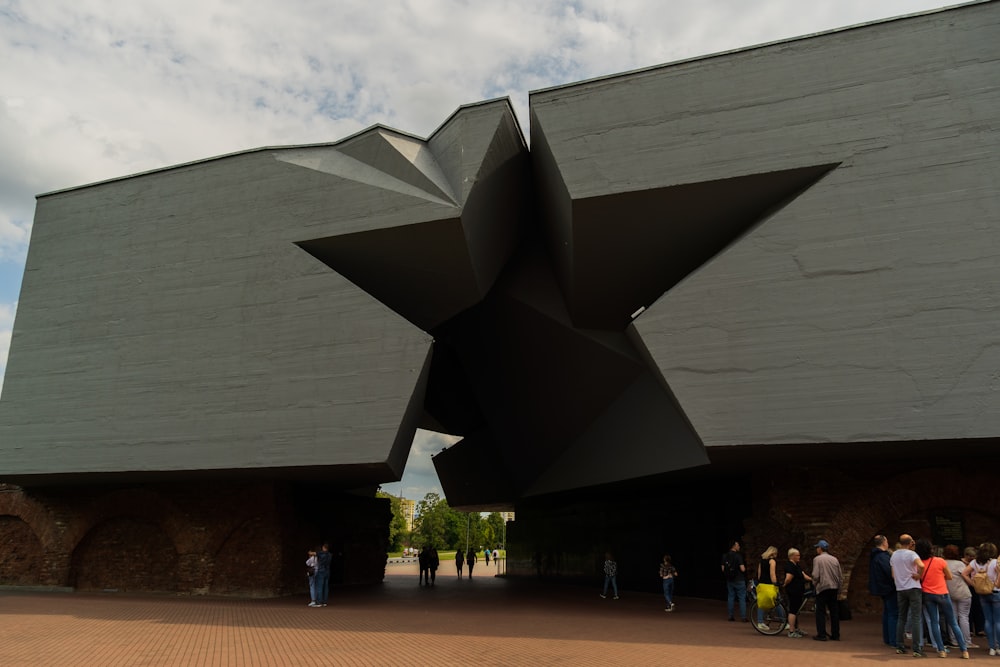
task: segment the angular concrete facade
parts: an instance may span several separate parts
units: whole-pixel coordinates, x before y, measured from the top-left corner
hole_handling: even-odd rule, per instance
[[[606,547],[656,561],[665,547],[686,558],[670,532],[648,529],[662,503],[687,510],[673,525],[699,544],[720,544],[733,535],[790,546],[832,536],[849,574],[867,536],[894,528],[933,530],[926,512],[968,512],[961,540],[996,538],[1000,517],[981,506],[987,484],[956,460],[946,475],[973,481],[890,513],[864,511],[891,500],[874,489],[904,489],[899,476],[924,475],[948,446],[976,460],[998,461],[1000,329],[1000,2],[977,3],[535,92],[530,97],[531,152],[506,100],[462,107],[426,141],[379,126],[335,144],[251,151],[40,197],[0,410],[0,480],[45,494],[69,484],[168,485],[208,478],[226,484],[270,483],[269,521],[326,493],[362,493],[398,478],[418,426],[464,437],[433,460],[450,504],[472,510],[517,506],[519,525],[511,531],[511,571],[585,576]],[[298,514],[301,536],[327,529]],[[792,507],[810,493],[828,509]],[[835,488],[861,503],[848,515]],[[72,565],[51,580],[73,583]]]

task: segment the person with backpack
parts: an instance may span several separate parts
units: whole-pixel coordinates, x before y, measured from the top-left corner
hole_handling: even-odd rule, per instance
[[[1000,656],[1000,570],[997,559],[998,549],[993,543],[984,543],[979,546],[975,560],[971,561],[962,573],[962,577],[973,589],[980,599],[985,621],[985,628],[989,649],[989,656]]]
[[[729,621],[734,621],[734,601],[738,599],[741,618],[743,622],[747,622],[746,577],[746,566],[740,553],[741,545],[737,539],[731,543],[729,550],[722,556],[721,569],[726,581],[727,591],[727,608]]]

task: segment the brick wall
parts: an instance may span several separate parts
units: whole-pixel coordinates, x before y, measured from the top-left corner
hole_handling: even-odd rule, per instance
[[[0,585],[42,585],[72,587],[81,590],[139,591],[250,596],[269,596],[303,592],[307,585],[301,574],[306,549],[323,541],[330,541],[337,568],[332,584],[378,582],[384,575],[390,511],[388,501],[367,497],[337,495],[322,487],[272,483],[195,485],[186,483],[121,487],[99,486],[50,487],[27,490],[0,484]]]

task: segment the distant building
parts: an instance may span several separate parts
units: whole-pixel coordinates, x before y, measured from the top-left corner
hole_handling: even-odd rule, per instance
[[[413,531],[416,502],[409,499],[401,498],[401,509],[405,518],[407,531]]]

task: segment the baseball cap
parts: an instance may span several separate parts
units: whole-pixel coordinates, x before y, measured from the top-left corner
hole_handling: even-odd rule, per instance
[[[814,548],[821,548],[825,550],[828,550],[830,546],[828,542],[826,540],[820,539],[814,546]]]

